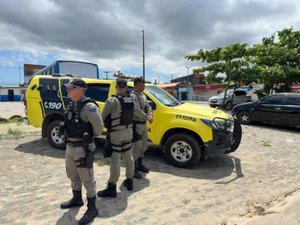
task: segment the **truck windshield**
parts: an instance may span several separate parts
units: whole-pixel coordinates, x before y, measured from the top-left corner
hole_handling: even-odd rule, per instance
[[[145,89],[152,95],[161,103],[167,106],[175,106],[180,105],[180,102],[178,100],[168,93],[160,88],[155,86],[146,86]]]

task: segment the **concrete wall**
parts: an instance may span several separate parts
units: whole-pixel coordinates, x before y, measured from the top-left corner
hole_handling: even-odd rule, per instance
[[[0,100],[1,102],[14,101],[23,101],[26,88],[22,87],[0,87]]]

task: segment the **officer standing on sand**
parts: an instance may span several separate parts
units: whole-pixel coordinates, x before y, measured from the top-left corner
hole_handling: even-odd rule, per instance
[[[145,81],[140,77],[134,78],[134,89],[131,94],[134,100],[134,102],[138,111],[134,116],[134,139],[133,156],[135,163],[134,178],[139,179],[143,178],[139,171],[146,173],[148,173],[149,169],[143,165],[142,160],[144,153],[148,147],[148,132],[147,121],[152,124],[153,119],[152,110],[150,106],[147,101],[147,97],[143,93],[145,86]]]
[[[113,96],[106,100],[103,110],[101,114],[105,125],[108,131],[108,135],[107,137],[110,141],[111,150],[110,175],[107,186],[104,190],[97,192],[98,197],[112,197],[112,198],[117,196],[116,185],[120,175],[121,157],[124,159],[126,171],[126,175],[127,179],[122,183],[129,191],[133,190],[133,186],[134,164],[132,153],[132,128],[134,109],[134,104],[133,100],[130,95],[126,95],[127,82],[126,79],[118,78],[116,81],[116,88],[117,94]]]
[[[93,152],[96,147],[93,138],[101,134],[104,126],[101,117],[99,109],[96,103],[84,95],[87,88],[86,83],[81,79],[75,78],[69,83],[63,85],[66,87],[68,95],[71,101],[66,110],[64,123],[60,126],[60,132],[64,134],[67,140],[66,153],[66,160],[65,158],[67,176],[71,181],[71,185],[73,192],[73,198],[67,202],[61,204],[62,209],[81,206],[83,205],[81,190],[82,182],[87,191],[87,210],[79,221],[80,225],[88,224],[90,222],[99,214],[95,204],[96,196],[96,183],[94,179],[93,160]]]

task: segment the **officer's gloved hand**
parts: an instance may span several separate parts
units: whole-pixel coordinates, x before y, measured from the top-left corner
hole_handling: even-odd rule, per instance
[[[65,122],[61,121],[59,124],[59,133],[60,135],[64,135],[65,127]]]

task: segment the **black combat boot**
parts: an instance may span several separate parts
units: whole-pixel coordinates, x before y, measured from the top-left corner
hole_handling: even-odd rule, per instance
[[[138,158],[137,161],[137,169],[142,172],[147,173],[149,173],[149,169],[142,164],[142,158]]]
[[[136,179],[142,179],[143,178],[141,174],[139,172],[137,168],[138,164],[138,163],[136,160],[135,162],[134,177]]]
[[[73,189],[73,198],[68,201],[63,203],[60,205],[61,209],[66,209],[68,208],[81,206],[83,205],[82,194],[81,195],[81,190],[79,191],[74,191]]]
[[[128,189],[126,190],[132,191],[133,189],[133,179],[127,178],[128,179],[124,180],[123,185]]]
[[[98,211],[96,207],[95,202],[96,197],[91,197],[93,198],[87,198],[87,203],[88,201],[87,208],[88,208],[86,212],[85,212],[83,216],[79,221],[79,225],[85,225],[91,222],[94,218],[98,216]]]
[[[97,193],[98,197],[109,197],[113,198],[117,196],[116,185],[109,182],[108,182],[107,186],[104,190],[100,191]]]

